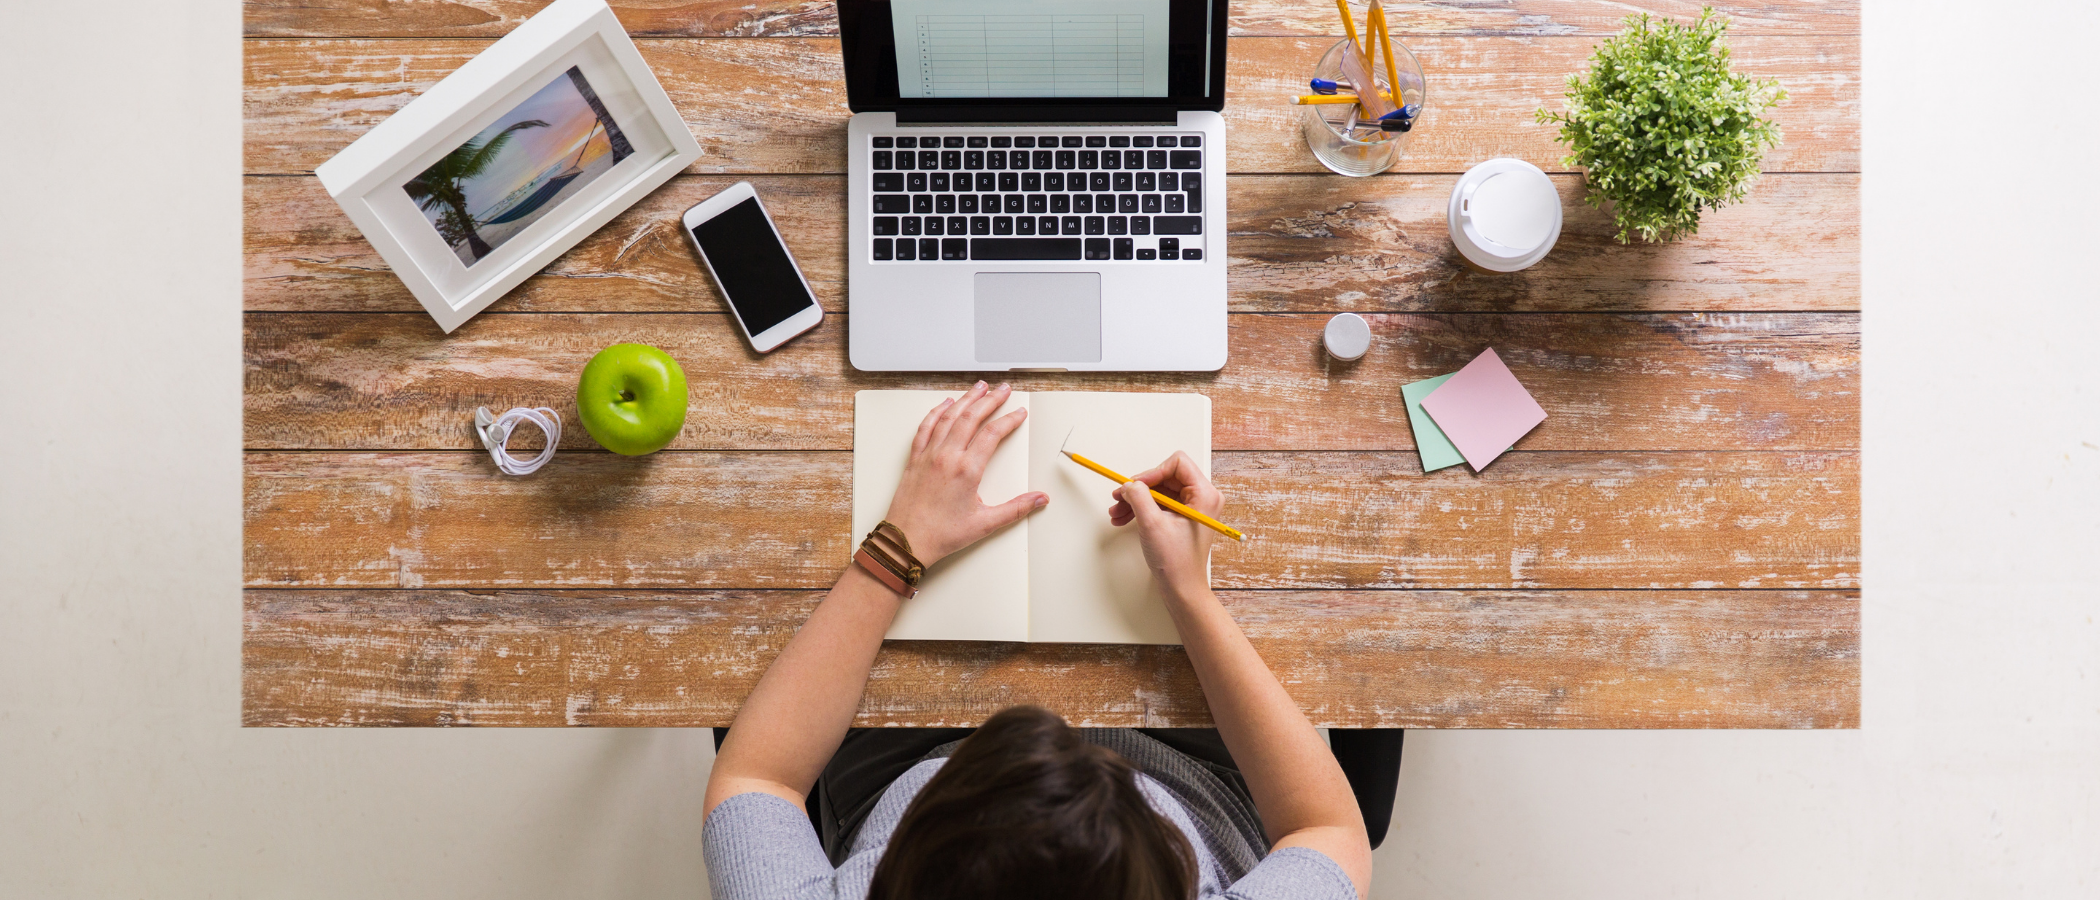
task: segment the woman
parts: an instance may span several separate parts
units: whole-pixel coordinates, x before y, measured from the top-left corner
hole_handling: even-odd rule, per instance
[[[716,900],[823,897],[917,900],[952,898],[1106,898],[1170,900],[1223,896],[1248,899],[1365,897],[1371,870],[1371,850],[1349,785],[1327,747],[1210,591],[1206,575],[1211,531],[1156,505],[1150,487],[1215,516],[1223,499],[1186,455],[1179,454],[1113,491],[1112,524],[1137,527],[1154,578],[1158,580],[1218,727],[1212,730],[1072,729],[1051,713],[1030,707],[1002,711],[979,729],[850,729],[874,657],[904,599],[867,570],[852,564],[762,678],[722,743],[707,787],[703,843]],[[888,516],[926,567],[1023,518],[1049,501],[1036,492],[988,507],[976,491],[992,452],[1024,421],[1025,409],[992,418],[1011,391],[979,382],[959,400],[942,402],[922,422]],[[813,789],[821,801],[805,813]]]

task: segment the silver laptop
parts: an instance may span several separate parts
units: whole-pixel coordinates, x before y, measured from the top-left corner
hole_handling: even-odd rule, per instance
[[[1226,5],[1220,0],[840,0],[838,6],[849,97],[849,353],[860,370],[1217,370],[1227,354],[1224,123]]]

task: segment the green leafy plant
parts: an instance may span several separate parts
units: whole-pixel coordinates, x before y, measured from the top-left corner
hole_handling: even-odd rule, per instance
[[[1622,244],[1634,233],[1649,241],[1669,241],[1696,232],[1702,211],[1741,200],[1758,172],[1763,151],[1779,142],[1780,130],[1762,114],[1786,96],[1776,80],[1754,78],[1732,71],[1724,38],[1729,21],[1706,8],[1691,26],[1642,14],[1626,18],[1622,32],[1599,45],[1586,72],[1569,77],[1566,113],[1537,110],[1538,122],[1560,125],[1559,138],[1571,148],[1566,164],[1584,167],[1592,206],[1611,204]]]

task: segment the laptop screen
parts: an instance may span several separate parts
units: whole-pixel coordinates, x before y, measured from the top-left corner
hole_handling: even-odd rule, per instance
[[[1225,0],[839,0],[840,20],[851,107],[855,110],[983,110],[987,108],[1065,108],[1076,114],[1088,109],[1136,107],[1216,110],[1223,104]]]

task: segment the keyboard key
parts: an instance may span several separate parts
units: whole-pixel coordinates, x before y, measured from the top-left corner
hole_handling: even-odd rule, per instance
[[[1083,142],[1082,138],[1078,136],[1064,136],[1061,140],[1062,147],[1069,148],[1077,148],[1082,146]]]
[[[971,240],[970,258],[976,260],[1077,260],[1081,258],[1082,242],[1081,238],[980,238]]]
[[[982,150],[964,151],[962,167],[973,170],[985,168],[985,154]]]
[[[1031,136],[1018,136],[1013,138],[1013,146],[1019,148],[1032,148],[1036,146],[1036,138]]]
[[[1002,211],[1009,214],[1016,214],[1024,212],[1025,201],[1023,195],[1016,193],[1004,195]]]
[[[1159,183],[1159,190],[1168,192],[1180,191],[1179,174],[1172,172],[1159,173],[1158,179]]]
[[[941,259],[946,260],[968,260],[970,240],[963,238],[946,238],[941,241]]]
[[[899,170],[911,170],[915,168],[915,153],[908,151],[900,151],[895,154],[894,161],[894,167]]]
[[[964,145],[964,139],[960,136],[948,136],[943,139],[943,146],[947,148],[962,148]]]
[[[895,259],[902,261],[912,261],[917,258],[916,247],[918,241],[907,239],[903,239],[895,241]]]
[[[957,207],[943,212],[958,212],[966,214],[974,214],[979,212],[978,205],[978,198],[974,195],[963,195],[959,198]]]
[[[984,148],[988,146],[988,139],[984,136],[967,136],[967,147],[972,148]]]
[[[930,216],[923,219],[924,235],[939,236],[945,234],[945,218]]]
[[[959,150],[942,150],[940,154],[940,168],[948,170],[955,170],[963,168],[963,153]],[[1177,162],[1176,167],[1180,167]]]
[[[878,195],[873,198],[874,212],[880,214],[900,214],[909,212],[909,200],[903,195]]]
[[[1038,170],[1047,170],[1053,168],[1053,159],[1054,151],[1046,150],[1035,150],[1033,154],[1031,167]]]
[[[1183,179],[1183,187],[1188,199],[1187,210],[1191,213],[1202,213],[1202,198],[1201,183],[1192,175]]]
[[[1051,216],[1040,216],[1038,219],[1039,232],[1043,235],[1054,235],[1058,233],[1058,221],[1057,217]]]
[[[1157,174],[1150,172],[1140,172],[1135,175],[1135,191],[1146,192],[1157,190]]]
[[[1135,136],[1132,142],[1132,146],[1140,148],[1149,148],[1155,145],[1153,136]]]
[[[990,151],[987,155],[985,167],[992,170],[1003,170],[1007,168],[1006,162],[1008,154],[1004,151]]]
[[[919,194],[911,196],[911,213],[921,215],[928,214],[934,212],[933,205],[933,195]]]
[[[1167,168],[1168,158],[1168,152],[1161,150],[1147,150],[1146,155],[1146,168],[1158,170]]]
[[[877,261],[889,261],[892,257],[892,241],[888,238],[878,238],[873,241],[872,250],[873,259]]]
[[[899,234],[899,219],[894,216],[875,216],[873,220],[873,234],[880,236],[892,236]]]
[[[1088,235],[1100,235],[1105,233],[1105,222],[1103,216],[1087,216],[1084,220],[1084,233]]]
[[[1116,208],[1116,203],[1114,195],[1108,194],[1100,194],[1095,196],[1095,205],[1096,211],[1103,213],[1115,212]]]
[[[1031,214],[1041,214],[1047,212],[1047,196],[1039,194],[1026,195],[1026,211]]]
[[[1183,260],[1190,261],[1202,260],[1203,251],[1199,248],[1191,248],[1182,251],[1181,255]]]
[[[1146,194],[1141,196],[1141,212],[1148,214],[1156,214],[1161,212],[1161,197],[1157,194]]]
[[[1186,148],[1201,146],[1201,139],[1200,135],[1184,135],[1180,137],[1179,145]]]
[[[1015,221],[1016,233],[1023,235],[1035,235],[1037,222],[1036,218],[1028,216],[1020,216]]]
[[[1093,195],[1085,194],[1072,196],[1072,208],[1074,212],[1081,213],[1090,213],[1094,211],[1093,199]]]
[[[1059,214],[1071,212],[1071,196],[1063,194],[1049,195],[1049,212]]]
[[[1043,177],[1042,173],[1028,172],[1021,175],[1021,190],[1028,192],[1038,192],[1043,190]]]
[[[1126,150],[1123,154],[1123,169],[1144,169],[1145,152],[1138,150]]]
[[[1201,228],[1202,216],[1158,216],[1153,218],[1153,229],[1155,234],[1170,235],[1197,235],[1202,233]]]
[[[1001,203],[1000,197],[995,194],[989,194],[981,196],[980,200],[984,213],[993,213],[999,211]]]
[[[932,190],[936,192],[944,192],[949,190],[950,184],[950,174],[943,172],[939,172],[917,176],[922,187],[918,190],[925,190],[924,185],[930,183]]]
[[[1090,170],[1099,168],[1101,152],[1094,150],[1082,150],[1077,153],[1078,168]]]
[[[1037,147],[1042,148],[1056,148],[1059,144],[1059,138],[1055,136],[1042,136],[1037,139]]]
[[[1180,258],[1178,238],[1161,238],[1159,242],[1159,257],[1163,260],[1175,260]]]
[[[1148,217],[1142,216],[1131,217],[1131,233],[1135,235],[1147,235],[1151,233],[1150,228],[1150,221]]]
[[[1065,175],[1061,172],[1050,172],[1044,174],[1044,189],[1051,192],[1060,192],[1065,190]]]
[[[917,236],[921,234],[921,219],[916,216],[906,216],[901,219],[901,234],[909,236]]]
[[[1128,233],[1128,217],[1120,216],[1111,216],[1107,218],[1107,233],[1113,235],[1122,235]]]
[[[872,177],[872,185],[875,192],[897,193],[904,191],[904,177],[901,173],[891,172],[875,172]]]
[[[1177,214],[1185,211],[1185,195],[1179,193],[1164,195],[1164,212]]]
[[[1137,259],[1143,261],[1148,261],[1155,260],[1157,255],[1156,250],[1148,248],[1144,249],[1140,249],[1136,251]]]
[[[1094,148],[1098,148],[1107,146],[1106,136],[1100,135],[1089,135],[1085,137],[1085,146]]]
[[[1111,251],[1109,238],[1086,238],[1085,243],[1085,260],[1106,260],[1110,258]]]
[[[1170,152],[1170,167],[1177,170],[1186,169],[1200,169],[1202,165],[1200,150],[1176,150]]]
[[[952,214],[957,212],[956,197],[951,194],[934,195],[934,207],[931,211],[940,214]]]
[[[1030,152],[1025,150],[1014,150],[1009,152],[1009,168],[1020,170],[1029,168],[1029,162]]]
[[[994,148],[1007,148],[1013,146],[1013,138],[1009,136],[994,136],[990,138],[990,146]]]
[[[892,147],[894,142],[892,137],[884,136],[875,136],[872,140],[872,147],[879,149],[888,149]]]
[[[871,155],[871,167],[876,170],[887,170],[892,168],[892,151],[874,151]]]
[[[1014,221],[1011,216],[995,216],[992,221],[992,233],[998,235],[1011,235],[1014,231]]]
[[[1131,140],[1129,136],[1125,135],[1117,135],[1108,137],[1108,144],[1112,147],[1127,147],[1131,146]]]
[[[982,215],[970,217],[970,228],[969,233],[973,235],[986,235],[991,233],[991,217]]]
[[[919,242],[917,257],[919,260],[930,261],[939,258],[940,242],[938,238],[921,238]]]
[[[1056,154],[1056,168],[1063,170],[1073,169],[1077,164],[1078,151],[1066,150],[1058,150]]]
[[[1134,180],[1132,174],[1127,172],[1114,173],[1112,181],[1112,189],[1119,192],[1126,192],[1134,190],[1133,185]]]
[[[916,137],[907,136],[905,137],[896,137],[894,140],[896,147],[902,149],[912,149],[917,147],[917,141]]]
[[[918,168],[922,170],[932,170],[941,168],[940,164],[942,153],[937,150],[919,150],[918,155]]]
[[[1068,235],[1075,235],[1081,233],[1082,229],[1082,221],[1080,216],[1063,216],[1061,219],[1061,232]]]
[[[975,190],[982,192],[990,192],[998,189],[996,183],[996,175],[989,172],[977,172],[975,179]],[[958,187],[958,190],[965,190],[969,188]]]
[[[1110,190],[1111,181],[1110,174],[1103,172],[1091,173],[1087,189],[1097,192],[1104,192]]]
[[[1132,260],[1134,253],[1134,241],[1130,238],[1116,238],[1112,240],[1114,260]]]
[[[969,229],[969,217],[957,215],[947,217],[947,234],[953,236],[966,234]]]
[[[1101,153],[1100,168],[1108,170],[1116,170],[1121,168],[1121,154],[1114,151],[1105,151]]]
[[[1139,200],[1137,194],[1122,194],[1117,196],[1117,211],[1123,213],[1134,213],[1139,212]]]
[[[1178,143],[1178,137],[1170,135],[1166,135],[1157,137],[1157,146],[1162,147],[1175,147]]]

